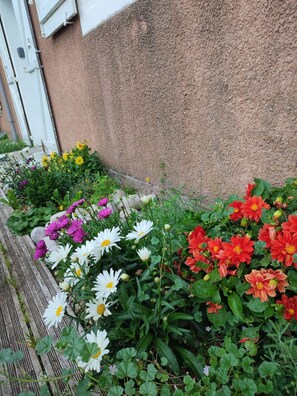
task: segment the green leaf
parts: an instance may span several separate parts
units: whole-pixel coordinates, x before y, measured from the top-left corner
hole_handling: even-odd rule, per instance
[[[0,364],[10,363],[14,363],[20,361],[24,358],[24,355],[22,351],[20,350],[18,350],[14,352],[11,348],[7,348],[0,351]]]
[[[264,385],[263,383],[258,384],[258,393],[263,394],[271,395],[273,394],[272,392],[274,388],[273,383],[271,380],[265,380],[265,381]]]
[[[244,344],[246,349],[247,349],[250,356],[256,356],[257,354],[258,349],[256,344],[252,341],[249,340],[244,343],[246,344]]]
[[[53,337],[49,335],[41,339],[36,345],[35,350],[36,350],[38,355],[41,355],[50,352],[52,348],[52,343]]]
[[[179,320],[193,320],[193,316],[182,312],[175,312],[168,315],[168,322],[171,322]]]
[[[135,386],[135,382],[131,379],[125,383],[125,394],[128,396],[132,396],[136,393]]]
[[[183,360],[190,368],[195,374],[201,378],[203,377],[203,367],[202,365],[194,354],[188,350],[182,347],[178,346],[178,348],[176,345],[175,349],[179,355],[180,355]]]
[[[111,387],[109,391],[107,396],[121,396],[123,394],[124,390],[125,389],[120,386],[115,386]]]
[[[157,386],[152,382],[146,382],[142,384],[139,389],[139,393],[142,395],[153,396],[157,396]]]
[[[119,351],[118,350],[117,356],[116,354],[117,359],[123,359],[134,358],[137,354],[137,352],[135,348],[124,348]]]
[[[168,359],[165,357],[161,357],[161,366],[165,366],[168,365]]]
[[[175,375],[179,375],[180,371],[179,365],[178,363],[175,355],[169,347],[164,341],[159,338],[155,338],[155,344],[158,351],[161,357],[165,357],[167,360],[169,365],[172,369],[172,370]]]
[[[47,385],[44,385],[40,387],[40,395],[38,396],[51,396],[51,394],[50,393]]]
[[[228,296],[228,303],[231,310],[234,314],[242,320],[245,318],[243,318],[242,305],[242,301],[238,294],[237,294],[233,292],[233,293]]]
[[[262,301],[258,298],[254,298],[250,300],[246,305],[252,312],[258,313],[262,313],[269,307],[269,303],[267,302],[260,302]]]
[[[264,362],[266,361],[262,362],[258,368],[260,376],[263,378],[270,377],[268,376],[272,377],[278,370],[279,365],[275,362]]]
[[[90,360],[91,356],[97,355],[99,351],[100,353],[100,347],[99,349],[97,343],[93,342],[94,343],[85,342],[85,345],[80,352],[80,357],[81,357],[83,362],[87,362]]]
[[[116,376],[121,379],[126,378],[124,377],[132,378],[136,378],[137,376],[137,367],[132,361],[128,360],[123,360],[122,362],[118,364],[117,369]]]
[[[254,361],[254,360],[246,356],[242,359],[241,364],[241,366],[246,373],[251,374],[252,374],[254,370],[252,365]]]
[[[159,240],[157,237],[153,236],[151,239],[151,243],[152,245],[156,245],[159,244],[160,241]]]
[[[34,392],[30,391],[26,392],[22,392],[18,394],[20,395],[17,396],[36,396],[36,394]]]
[[[199,280],[193,284],[192,287],[191,292],[196,296],[206,301],[209,300],[213,301],[213,297],[215,297],[218,292],[218,287],[206,281],[202,280]]]
[[[251,379],[245,378],[243,379],[239,378],[235,378],[233,381],[234,388],[238,391],[243,395],[243,394],[246,396],[254,396],[257,392],[257,386],[255,382]]]
[[[288,278],[287,279],[289,283],[289,286],[287,288],[297,293],[297,271],[295,270],[289,270],[287,274]]]
[[[172,395],[173,396],[185,396],[182,390],[178,389],[177,390],[176,389]]]
[[[136,348],[138,357],[141,356],[142,353],[147,351],[149,348],[149,347],[151,344],[154,337],[152,334],[148,333],[148,334],[140,338],[140,339],[135,348]]]
[[[164,385],[163,385],[160,392],[160,396],[169,396],[171,395],[171,391],[169,386],[170,385],[166,384]]]
[[[220,360],[221,367],[224,369],[228,369],[228,371],[231,367],[235,367],[237,366],[239,361],[233,354],[229,353],[222,356],[222,358]]]
[[[154,365],[155,364],[148,364],[147,368],[146,370],[142,370],[139,375],[142,380],[147,381],[153,381],[155,378],[158,371],[157,370]]]
[[[226,309],[223,307],[216,313],[207,313],[207,316],[210,322],[216,327],[224,327],[226,323],[227,319],[226,313]],[[231,316],[231,313],[230,314]]]

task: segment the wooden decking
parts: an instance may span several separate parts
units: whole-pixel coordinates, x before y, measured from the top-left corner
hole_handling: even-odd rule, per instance
[[[76,368],[54,350],[45,355],[38,356],[31,346],[33,340],[37,341],[47,335],[52,335],[56,340],[61,330],[65,325],[65,323],[60,327],[48,330],[43,323],[42,316],[51,298],[60,290],[48,269],[43,265],[33,260],[34,245],[29,237],[12,235],[6,226],[6,222],[11,210],[8,206],[0,204],[0,340],[0,349],[9,348],[16,350],[21,349],[24,354],[24,358],[21,362],[14,364],[8,364],[6,368],[10,376],[26,379],[27,375],[36,380],[45,377],[60,377],[63,369]],[[47,385],[50,395],[70,395],[74,394],[72,382],[67,386],[61,379],[56,381],[46,382],[6,381],[0,384],[0,396],[10,396],[19,395],[20,392],[31,391],[39,395],[40,386]],[[0,189],[0,196],[4,196],[2,191]],[[0,371],[4,368],[0,364]],[[0,376],[0,381],[4,378]]]

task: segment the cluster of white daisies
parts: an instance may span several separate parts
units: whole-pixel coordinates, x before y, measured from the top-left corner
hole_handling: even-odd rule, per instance
[[[68,305],[67,300],[68,296],[66,292],[69,288],[74,286],[82,277],[88,274],[90,266],[92,262],[97,262],[104,254],[109,252],[113,247],[120,248],[117,244],[122,238],[119,227],[114,227],[100,232],[94,239],[86,242],[82,246],[78,247],[70,257],[72,263],[65,272],[64,279],[59,285],[63,291],[57,294],[49,303],[43,315],[44,321],[48,327],[57,326],[61,321]],[[100,318],[111,314],[109,308],[112,303],[107,301],[108,297],[117,291],[117,286],[120,280],[121,270],[115,271],[111,268],[109,272],[105,270],[97,276],[94,285],[92,289],[95,293],[95,298],[86,303],[86,319],[92,319],[96,321]],[[99,352],[92,356],[88,362],[84,362],[80,357],[77,360],[78,365],[87,371],[91,370],[100,371],[100,363],[103,356],[109,352],[106,348],[109,342],[106,331],[102,331],[98,330],[96,334],[92,331],[86,335],[85,340],[90,343],[96,343],[98,347]],[[61,262],[65,262],[73,247],[68,244],[65,246],[60,246],[57,251],[54,251],[49,254],[46,261],[51,264],[52,269],[56,268]],[[128,234],[124,239],[138,241],[149,233],[153,228],[153,222],[144,220],[135,225],[133,231]],[[141,260],[146,261],[150,257],[150,252],[147,248],[143,248],[137,251]]]

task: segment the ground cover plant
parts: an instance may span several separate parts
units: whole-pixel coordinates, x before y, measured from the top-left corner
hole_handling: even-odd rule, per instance
[[[58,251],[48,252],[43,241],[36,246],[35,259],[41,258],[54,271],[62,291],[51,300],[44,314],[46,326],[56,326],[64,316],[69,316],[73,324],[64,329],[59,341],[48,337],[37,344],[37,353],[47,353],[53,346],[57,348],[69,359],[74,360],[85,375],[78,385],[78,394],[87,395],[97,387],[106,391],[109,395],[230,395],[297,394],[297,348],[296,344],[297,320],[297,179],[288,179],[283,187],[275,187],[257,178],[254,185],[249,185],[244,197],[232,196],[227,200],[217,200],[209,210],[198,210],[190,203],[184,204],[176,194],[161,201],[142,197],[143,206],[139,212],[126,209],[124,219],[109,206],[107,198],[100,199],[96,208],[83,198],[69,206],[65,215],[47,227],[46,234],[59,243]],[[84,334],[78,333],[78,325],[82,326]],[[69,313],[69,306],[73,309],[75,316]]]

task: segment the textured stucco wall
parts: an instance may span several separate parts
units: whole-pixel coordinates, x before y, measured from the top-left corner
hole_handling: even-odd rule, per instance
[[[77,140],[87,139],[92,147],[98,151],[107,166],[141,180],[149,176],[154,184],[158,184],[160,177],[159,163],[165,162],[168,181],[177,186],[186,185],[188,190],[213,197],[243,191],[245,185],[255,177],[264,178],[278,184],[288,177],[296,175],[297,107],[296,71],[297,67],[297,1],[292,0],[139,0],[137,2],[84,37],[82,36],[78,17],[68,26],[49,39],[41,39],[34,6],[30,6],[62,150],[70,149]]]
[[[0,61],[0,76],[2,80],[5,91],[10,108],[11,113],[14,124],[18,137],[21,137],[21,135],[14,108],[12,99],[10,93],[5,74],[1,60]],[[8,137],[12,138],[11,130],[11,126],[9,122],[6,109],[4,105],[4,101],[0,93],[0,101],[2,105],[2,110],[0,118],[0,131],[3,132],[7,133]]]

